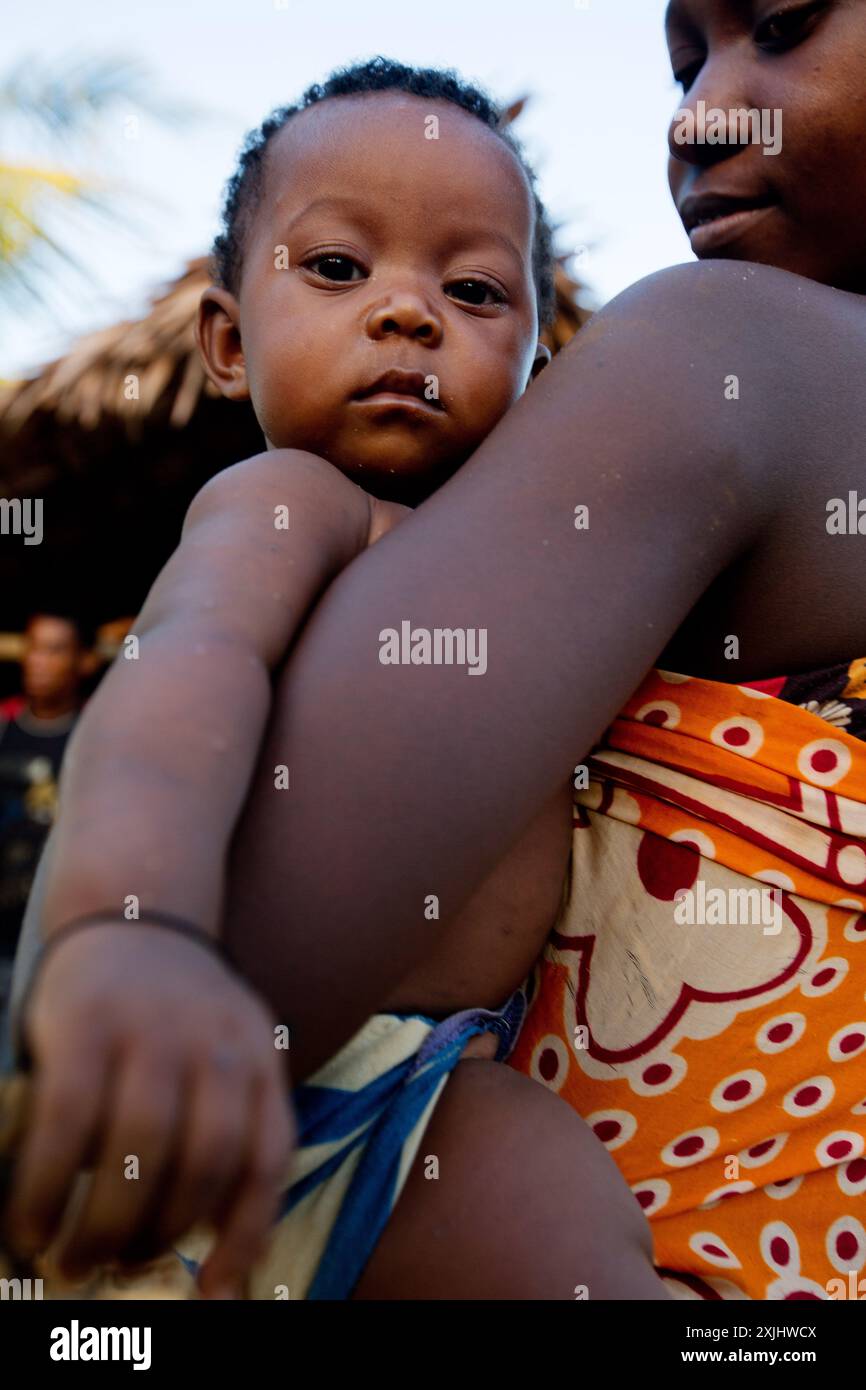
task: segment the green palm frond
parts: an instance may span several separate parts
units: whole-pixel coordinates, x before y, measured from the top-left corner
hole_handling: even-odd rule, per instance
[[[10,115],[44,127],[54,136],[83,131],[112,107],[126,105],[148,112],[164,123],[175,124],[194,115],[192,107],[157,96],[146,68],[131,59],[85,57],[57,72],[31,58],[22,61],[0,81],[0,123]]]
[[[52,258],[87,280],[87,273],[68,248],[56,240],[47,229],[44,214],[49,203],[62,204],[66,212],[73,203],[95,206],[86,181],[63,171],[11,165],[0,161],[0,293],[11,301],[27,299],[40,305],[46,301],[40,286]],[[100,199],[94,203],[107,212]]]
[[[78,215],[96,214],[128,227],[134,225],[121,208],[122,195],[130,192],[118,183],[62,168],[51,160],[35,157],[21,162],[0,156],[0,296],[8,302],[20,298],[43,303],[52,268],[61,265],[80,274],[89,283],[91,279],[69,249],[70,231]],[[203,114],[200,110],[157,94],[148,70],[135,61],[119,58],[83,57],[56,71],[32,58],[21,62],[0,80],[0,135],[20,141],[22,132],[46,131],[52,144],[69,152],[77,135],[86,138],[103,123],[113,109],[145,112],[165,125],[194,121]],[[63,226],[63,233],[54,236],[52,229]]]
[[[64,171],[0,162],[0,269],[21,259],[32,250],[35,242],[48,240],[47,233],[37,220],[37,205],[49,197],[59,197],[63,200],[79,198],[85,187],[84,180]]]

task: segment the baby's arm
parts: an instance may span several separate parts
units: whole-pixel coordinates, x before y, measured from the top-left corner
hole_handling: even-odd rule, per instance
[[[117,659],[75,728],[62,772],[60,813],[54,835],[54,858],[40,917],[43,936],[77,915],[138,897],[143,918],[150,907],[175,912],[217,935],[225,848],[244,799],[270,706],[270,674],[284,658],[306,614],[326,584],[366,545],[371,523],[371,499],[320,457],[283,449],[259,455],[220,473],[201,489],[189,508],[180,544],[154,584],[133,630],[139,651]]]
[[[211,1292],[242,1275],[267,1229],[285,1167],[289,1133],[284,1080],[270,1019],[254,993],[199,945],[148,924],[148,909],[174,912],[217,935],[226,847],[247,787],[270,706],[270,677],[322,587],[371,540],[379,523],[375,503],[324,461],[298,451],[275,451],[246,461],[211,479],[189,508],[180,545],[152,588],[135,628],[138,656],[117,660],[77,725],[62,772],[59,815],[42,860],[24,931],[47,937],[73,917],[116,905],[118,925],[91,925],[54,949],[38,975],[22,1026],[36,1068],[34,1108],[10,1206],[13,1238],[24,1252],[44,1248],[55,1234],[77,1168],[90,1157],[97,1174],[64,1254],[70,1273],[115,1256],[150,1253],[141,1243],[158,1192],[160,1217],[150,1237],[164,1247],[195,1221],[211,1217],[222,1235],[202,1279]],[[123,1181],[124,1154],[140,1158],[138,1182]],[[123,921],[123,905],[131,894],[140,902],[139,924]]]

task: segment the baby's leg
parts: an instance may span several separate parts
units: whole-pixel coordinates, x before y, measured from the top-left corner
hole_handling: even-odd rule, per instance
[[[360,1299],[625,1300],[664,1299],[670,1297],[653,1269],[650,1227],[610,1156],[579,1116],[545,1087],[499,1063],[466,1059],[458,1064],[437,1106],[404,1189],[353,1297]],[[426,1177],[433,1156],[438,1160],[438,1178]]]

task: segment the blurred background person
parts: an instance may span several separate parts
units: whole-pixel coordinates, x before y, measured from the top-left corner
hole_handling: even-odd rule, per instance
[[[5,1016],[14,955],[21,923],[40,853],[56,810],[58,780],[64,752],[87,692],[87,684],[99,662],[93,647],[93,630],[76,615],[49,609],[32,614],[26,625],[21,666],[21,692],[0,703],[0,1041],[5,1037]]]

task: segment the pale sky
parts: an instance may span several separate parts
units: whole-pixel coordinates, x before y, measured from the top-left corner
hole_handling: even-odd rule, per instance
[[[669,198],[666,180],[666,129],[680,96],[669,70],[663,36],[664,0],[329,0],[77,0],[40,0],[39,5],[19,6],[5,16],[2,72],[28,57],[65,62],[84,55],[132,57],[145,65],[155,92],[206,110],[204,119],[171,130],[144,116],[135,131],[123,110],[101,124],[98,142],[53,153],[54,162],[123,186],[130,229],[93,222],[54,226],[55,236],[74,252],[89,279],[56,272],[49,287],[50,309],[5,313],[0,328],[0,377],[15,377],[64,352],[77,335],[142,312],[151,293],[180,272],[186,259],[206,252],[217,228],[222,189],[234,166],[243,135],[275,107],[297,99],[308,84],[322,79],[336,66],[379,53],[411,64],[453,67],[503,101],[531,93],[532,101],[515,128],[538,172],[540,193],[559,229],[556,250],[580,252],[574,266],[601,304],[641,276],[693,257]],[[14,160],[45,158],[48,149],[0,122],[0,152]]]

